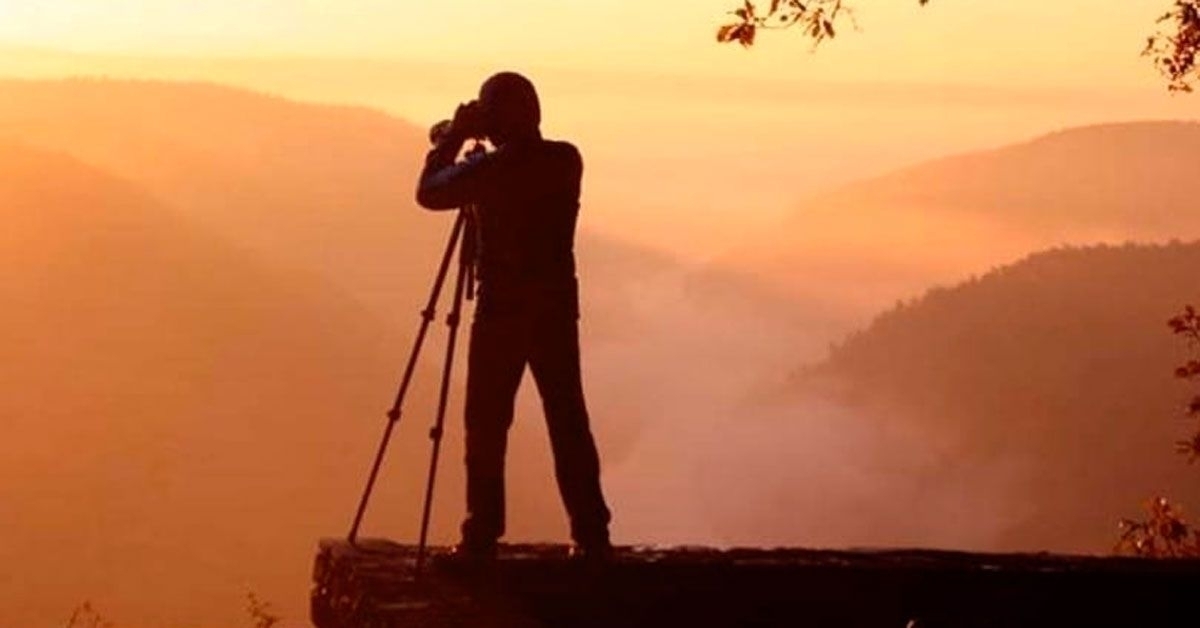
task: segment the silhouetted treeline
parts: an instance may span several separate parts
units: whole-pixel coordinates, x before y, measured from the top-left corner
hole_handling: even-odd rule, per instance
[[[1007,535],[1007,543],[1105,552],[1113,540],[1116,520],[1150,493],[1165,492],[1187,500],[1200,496],[1200,485],[1171,451],[1187,426],[1174,419],[1187,395],[1172,375],[1183,350],[1163,329],[1165,321],[1193,296],[1196,268],[1200,267],[1200,242],[1051,249],[953,287],[932,289],[919,299],[900,304],[833,348],[828,361],[800,372],[793,381],[800,388],[834,391],[839,399],[858,408],[873,408],[884,421],[922,425],[952,440],[943,468],[949,474],[967,461],[994,460],[1026,467],[1022,490],[1032,510]]]

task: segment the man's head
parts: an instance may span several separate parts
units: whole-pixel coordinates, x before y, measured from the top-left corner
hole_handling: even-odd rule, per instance
[[[540,123],[540,105],[536,91],[532,83],[522,75],[512,72],[502,72],[492,76],[484,82],[480,89],[479,102],[487,122],[487,133],[493,143],[499,145],[514,139],[537,136]]]

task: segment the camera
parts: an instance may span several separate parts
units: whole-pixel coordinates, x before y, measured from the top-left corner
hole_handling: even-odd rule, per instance
[[[431,127],[429,134],[431,143],[438,144],[451,134],[464,139],[474,138],[479,139],[483,138],[487,135],[486,122],[483,110],[478,100],[473,100],[463,104],[459,105],[452,120],[442,120]]]
[[[454,131],[465,138],[481,138],[487,135],[486,122],[483,110],[478,100],[473,100],[460,106],[456,111],[453,123]]]

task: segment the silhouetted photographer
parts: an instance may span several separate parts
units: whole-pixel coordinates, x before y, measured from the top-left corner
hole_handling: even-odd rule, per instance
[[[541,397],[553,450],[557,483],[569,517],[576,552],[586,557],[606,557],[611,549],[608,532],[609,514],[600,488],[598,455],[590,429],[581,383],[578,329],[579,309],[574,247],[582,171],[581,155],[571,143],[543,139],[540,130],[540,104],[533,84],[522,75],[507,72],[494,75],[481,86],[479,99],[458,107],[454,119],[431,133],[434,142],[419,182],[416,201],[430,210],[473,208],[479,293],[470,337],[465,417],[468,515],[462,525],[459,551],[472,558],[491,558],[505,529],[504,463],[508,432],[513,419],[515,396],[526,365],[530,367]],[[456,162],[466,140],[487,138],[495,149]]]

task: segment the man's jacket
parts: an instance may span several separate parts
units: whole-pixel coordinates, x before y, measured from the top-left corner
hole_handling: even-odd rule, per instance
[[[579,152],[571,143],[533,138],[510,142],[483,156],[455,163],[458,146],[440,145],[430,151],[417,190],[417,202],[427,209],[440,210],[474,206],[477,218],[479,298],[476,315],[483,317],[528,314],[578,316],[579,312],[573,241],[579,207],[582,162]]]

